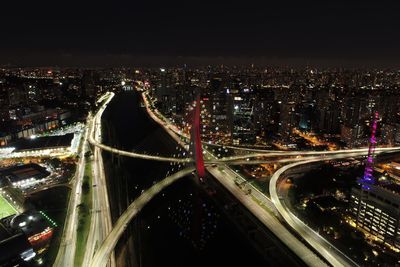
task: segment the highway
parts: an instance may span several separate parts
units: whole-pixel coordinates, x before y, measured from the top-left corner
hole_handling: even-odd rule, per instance
[[[351,149],[331,151],[289,151],[273,152],[255,153],[244,155],[240,155],[222,158],[216,161],[223,162],[231,162],[231,161],[255,158],[278,157],[283,157],[306,156],[323,156],[321,157],[333,155],[343,154],[347,157],[351,157],[350,153],[362,153],[366,155],[368,151],[368,148],[358,148],[356,149]],[[400,147],[379,147],[374,151],[379,152],[393,152],[400,151]]]
[[[122,150],[105,145],[95,139],[94,126],[93,129],[90,135],[89,136],[89,142],[93,145],[103,150],[116,154],[129,157],[150,160],[172,162],[184,163],[193,162],[193,158],[187,158],[163,157],[163,156],[152,155],[127,151]],[[99,109],[99,113],[102,113],[106,108],[108,103],[106,103]],[[177,141],[175,138],[174,139]]]
[[[130,157],[135,158],[150,160],[168,162],[173,162],[184,163],[193,162],[193,159],[189,158],[181,158],[167,157],[152,155],[138,153],[121,150],[102,144],[96,141],[91,137],[89,137],[89,142],[95,146],[96,146],[104,150],[118,155]]]
[[[317,255],[306,246],[295,236],[274,216],[269,213],[265,208],[271,211],[279,212],[292,228],[294,228],[300,236],[305,235],[305,240],[328,262],[334,266],[358,266],[354,262],[321,237],[296,217],[284,209],[276,193],[276,184],[272,180],[280,176],[280,172],[284,172],[288,166],[297,166],[303,164],[314,162],[353,157],[365,156],[368,151],[366,148],[356,149],[329,151],[262,151],[246,155],[241,155],[218,159],[211,153],[205,150],[211,160],[207,162],[207,170],[218,180],[271,231],[309,266],[322,266],[327,265]],[[284,163],[298,161],[298,162],[287,165],[276,172],[271,179],[270,186],[270,192],[273,190],[274,197],[272,201],[252,185],[246,185],[252,188],[251,194],[247,194],[233,182],[236,178],[246,181],[228,166],[222,163],[234,163],[238,164],[243,163],[252,164],[256,164],[274,161]],[[162,119],[157,118],[150,108],[146,108],[150,116],[163,126],[174,139],[181,141],[177,135],[187,138],[166,118],[161,114]],[[283,159],[266,161],[258,160],[250,160],[250,158],[265,157],[283,157],[281,156],[297,157]],[[376,153],[400,151],[400,147],[392,148],[377,148]],[[251,198],[254,197],[259,203]],[[142,97],[146,100],[144,93]],[[273,183],[275,186],[271,189]]]
[[[235,172],[228,166],[218,160],[213,154],[206,150],[204,150],[207,156],[212,159],[210,162],[218,162],[221,164],[215,165],[210,165],[206,167],[209,172],[226,188],[268,228],[272,232],[301,259],[308,265],[318,267],[327,266],[324,261],[300,241],[282,225],[276,217],[269,212],[275,210],[272,201],[265,196],[262,192],[254,188],[251,194],[247,194],[234,183],[235,179],[240,178],[244,181],[246,180]],[[179,133],[171,129],[168,123],[159,119],[148,107],[148,111],[151,117],[157,121],[174,139],[183,142],[178,138]],[[252,197],[255,197],[259,202],[258,204]]]
[[[82,147],[78,164],[74,178],[68,206],[67,210],[66,219],[64,225],[63,233],[61,238],[59,250],[55,261],[53,266],[58,267],[69,267],[74,265],[74,260],[76,244],[77,229],[78,223],[78,218],[77,205],[79,205],[81,200],[81,196],[82,180],[84,175],[85,169],[85,154],[88,145],[87,140],[89,133],[89,129],[85,128],[84,138],[82,143]],[[90,119],[89,117],[86,124],[89,125]]]
[[[155,184],[141,194],[137,199],[132,202],[126,210],[120,217],[115,224],[114,227],[96,252],[89,266],[92,267],[99,267],[106,266],[110,256],[119,239],[126,229],[131,221],[149,201],[161,191],[168,186],[179,179],[191,174],[194,170],[193,166],[189,168],[186,168],[170,176],[169,176]]]
[[[279,197],[277,190],[279,180],[283,173],[296,166],[329,160],[343,159],[349,157],[356,157],[365,156],[365,152],[355,152],[329,156],[330,157],[318,157],[290,164],[283,167],[274,173],[270,180],[269,189],[271,199],[278,212],[287,223],[292,228],[308,243],[325,258],[328,262],[334,266],[357,266],[357,264],[322,237],[316,232],[306,225],[289,210]],[[386,151],[378,151],[377,154],[381,153]]]
[[[127,151],[122,150],[105,145],[95,139],[94,126],[92,131],[90,135],[89,136],[89,141],[91,144],[104,150],[116,154],[124,156],[136,158],[149,160],[162,161],[173,162],[184,163],[193,162],[193,158],[182,158],[166,157],[154,155],[150,155],[141,153],[138,153]],[[107,107],[108,103],[109,102],[105,102],[100,108],[98,113],[102,114]],[[114,93],[110,93],[112,94],[113,97]]]
[[[206,145],[221,147],[244,151],[253,152],[248,154],[222,158],[214,161],[218,162],[229,162],[242,159],[262,157],[297,156],[322,155],[326,155],[347,153],[362,152],[367,153],[369,148],[346,149],[330,151],[290,151],[272,150],[256,149],[225,145],[211,144],[205,142],[201,142]],[[148,95],[143,91],[142,97],[146,107],[148,114],[157,122],[164,127],[164,128],[177,142],[181,144],[185,144],[179,137],[190,139],[190,137],[186,135],[176,126],[167,118],[157,110],[153,111],[150,107],[152,106],[147,99]],[[400,151],[400,147],[382,147],[380,148],[376,148],[376,151],[384,151],[391,152]]]
[[[216,166],[208,166],[207,169],[224,187],[228,190],[256,217],[289,248],[309,266],[327,266],[323,260],[300,241],[290,232],[282,224],[274,215],[275,208],[272,202],[268,197],[253,186],[248,184],[245,186],[252,189],[250,195],[244,190],[241,189],[234,181],[239,178],[242,182],[247,181],[227,165],[218,165]],[[207,151],[206,153],[213,157],[215,156]]]
[[[101,244],[112,228],[112,223],[109,202],[107,187],[104,170],[103,159],[100,147],[94,146],[93,155],[93,169],[92,192],[92,201],[91,224],[89,230],[84,257],[82,262],[82,266],[88,266],[95,252],[97,246]],[[91,123],[91,133],[96,141],[101,142],[101,118],[105,109],[100,109],[95,116]],[[107,106],[114,96],[114,93],[110,93],[102,96],[102,101],[106,100],[106,102],[102,105]],[[114,254],[112,252],[110,259],[109,266],[116,266]]]
[[[356,149],[329,151],[264,151],[261,153],[255,153],[218,159],[213,155],[207,151],[206,152],[212,159],[207,162],[207,170],[213,175],[230,191],[237,197],[240,202],[244,205],[269,229],[285,244],[303,260],[308,266],[323,266],[327,264],[319,257],[320,255],[333,266],[352,266],[356,265],[352,260],[336,249],[324,239],[303,223],[282,205],[276,192],[276,186],[277,180],[283,172],[293,167],[314,162],[347,158],[365,156],[367,149]],[[233,182],[240,176],[225,164],[230,163],[241,163],[247,162],[255,164],[275,161],[285,163],[297,161],[280,169],[273,175],[269,187],[271,196],[271,200],[258,190],[251,190],[255,193],[247,194]],[[194,162],[191,158],[179,158],[162,157],[151,155],[147,155],[115,149],[102,144],[94,138],[94,134],[90,134],[89,141],[96,146],[102,149],[125,156],[154,160],[176,162]],[[101,257],[96,254],[91,266],[104,266],[118,239],[124,229],[124,225],[121,221],[121,225],[116,225],[109,236],[106,238],[107,247],[102,246]],[[185,142],[181,140],[181,136],[185,137],[180,131],[165,118],[159,119],[149,108],[147,103],[146,105],[149,115],[156,121],[180,144],[186,148],[188,147]],[[319,253],[319,256],[309,248],[286,228],[271,211],[279,213],[282,217],[299,235]],[[272,157],[283,157],[290,157],[292,158],[270,160],[270,161],[263,160],[254,161],[249,158]],[[400,151],[400,147],[392,148],[377,148],[376,153]],[[137,207],[133,205],[131,213],[135,214],[139,211]],[[121,217],[122,220],[128,220],[130,214],[126,214],[125,219]],[[115,233],[118,237],[109,237]],[[141,199],[140,204],[145,200]],[[143,98],[147,101],[143,93]]]
[[[344,154],[348,154],[358,152],[366,153],[368,150],[366,147],[361,149],[342,150],[332,151],[291,151],[279,152],[273,151],[261,153],[253,153],[245,155],[241,155],[212,160],[207,163],[229,163],[240,160],[245,160],[253,158],[268,157],[280,157],[316,155],[327,156],[325,155]],[[102,149],[119,155],[136,158],[159,161],[186,163],[193,162],[193,158],[181,158],[167,157],[138,153],[127,151],[122,150],[105,145],[95,140],[94,133],[89,136],[89,142],[94,145]],[[151,117],[161,124],[168,133],[180,144],[185,147],[187,147],[186,144],[176,135],[180,133],[179,132],[172,130],[168,123],[163,121],[158,118],[153,113],[149,113]],[[388,148],[376,148],[376,152],[383,151],[392,152],[396,151],[400,151],[400,147],[392,147]],[[294,158],[293,161],[297,161]]]
[[[226,157],[219,159],[215,159],[208,163],[216,163],[223,162],[230,163],[233,161],[241,160],[245,160],[253,158],[266,157],[279,157],[308,156],[317,155],[324,156],[328,155],[345,154],[359,152],[366,154],[368,152],[368,148],[346,149],[331,151],[288,151],[270,150],[254,149],[232,146],[226,146],[214,144],[210,144],[203,142],[204,145],[218,146],[238,150],[255,152],[249,154]],[[184,146],[187,145],[178,137],[182,137],[187,139],[191,137],[186,135],[180,130],[167,118],[162,114],[156,110],[154,112],[150,107],[151,105],[147,99],[146,94],[142,92],[142,97],[144,101],[148,114],[157,122],[164,127],[165,130],[173,137],[175,141]],[[400,147],[379,147],[374,151],[381,152],[391,152],[400,151]]]

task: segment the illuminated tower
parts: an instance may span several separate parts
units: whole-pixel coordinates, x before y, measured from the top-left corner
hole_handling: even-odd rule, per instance
[[[379,113],[375,112],[372,126],[371,137],[369,143],[369,147],[367,160],[365,164],[365,169],[363,178],[361,180],[362,188],[365,189],[370,189],[369,185],[376,183],[373,177],[373,176],[374,154],[376,145],[376,136],[375,138],[376,133],[377,125],[379,117]]]

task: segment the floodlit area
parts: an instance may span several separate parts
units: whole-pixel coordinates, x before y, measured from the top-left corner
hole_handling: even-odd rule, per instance
[[[28,148],[30,149],[17,150],[13,147],[8,147],[0,149],[0,158],[5,159],[19,158],[34,157],[63,157],[77,154],[83,130],[82,125],[84,124],[79,124],[79,126],[75,127],[76,131],[72,133],[65,133],[64,136],[67,134],[73,134],[73,137],[70,143],[70,145],[54,147],[48,147],[44,146],[43,148]],[[54,137],[58,137],[63,138],[63,135],[50,135],[46,137],[36,137],[31,140],[42,138]]]
[[[0,193],[0,219],[4,218],[17,213],[17,211]]]

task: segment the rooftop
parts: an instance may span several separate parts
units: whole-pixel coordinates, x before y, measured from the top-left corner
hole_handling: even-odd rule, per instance
[[[27,179],[31,179],[32,178],[36,180],[41,179],[48,176],[50,173],[43,167],[37,164],[29,163],[31,164],[20,165],[16,165],[8,168],[0,169],[0,180],[7,179],[12,183],[19,182]]]
[[[20,139],[14,143],[10,144],[10,146],[15,147],[15,152],[26,150],[31,150],[51,148],[69,147],[74,137],[73,133],[63,135],[59,136],[53,136],[39,137],[31,139]]]

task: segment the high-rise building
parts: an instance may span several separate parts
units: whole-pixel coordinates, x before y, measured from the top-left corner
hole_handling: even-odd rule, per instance
[[[233,97],[233,130],[232,132],[233,144],[239,145],[242,144],[254,144],[256,141],[256,137],[254,121],[254,100],[251,95],[246,93],[242,93]]]
[[[84,97],[91,98],[95,98],[96,96],[97,90],[97,86],[100,80],[99,73],[93,70],[85,70],[83,73],[82,80],[82,84],[81,88],[82,90],[81,95]]]
[[[294,102],[286,102],[284,103],[280,101],[279,106],[279,133],[282,139],[284,140],[289,138],[294,127],[298,126],[298,118],[296,112],[296,103]]]
[[[24,89],[20,87],[16,87],[16,86],[8,89],[8,93],[9,101],[10,106],[21,106],[21,105],[26,103],[27,99],[27,96]]]
[[[360,96],[352,96],[350,97],[345,97],[343,103],[342,114],[341,118],[342,117],[344,125],[348,126],[352,126],[360,124],[361,120],[369,117],[371,113],[368,110],[367,100],[364,97]]]
[[[209,111],[210,115],[209,128],[218,138],[226,143],[230,143],[233,129],[233,123],[232,118],[233,114],[232,99],[232,95],[229,88],[224,86],[221,79],[217,78],[213,78],[211,81],[211,85],[209,97]]]
[[[305,102],[300,104],[299,104],[297,108],[298,112],[298,117],[299,123],[297,127],[301,130],[306,131],[314,131],[317,129],[318,125],[317,121],[318,119],[316,107],[315,103],[311,102]]]
[[[368,191],[360,188],[353,188],[351,193],[350,206],[350,212],[354,219],[355,225],[374,236],[381,241],[385,243],[400,249],[400,193],[398,185],[385,188],[380,186],[372,185]]]
[[[381,128],[382,138],[382,142],[391,146],[397,145],[400,140],[400,124],[396,123],[384,123]]]
[[[400,231],[399,227],[400,213],[400,186],[396,181],[392,181],[385,177],[380,181],[373,176],[374,166],[374,154],[376,143],[376,134],[379,117],[378,112],[375,112],[371,128],[371,136],[369,140],[369,145],[368,156],[365,163],[365,171],[363,176],[359,181],[359,186],[352,189],[350,201],[350,212],[354,220],[355,226],[365,231],[384,243],[399,249],[400,247]]]
[[[176,111],[176,88],[172,81],[172,79],[173,75],[163,68],[160,69],[160,70],[158,83],[156,83],[155,94],[157,101],[158,108],[164,113],[167,114],[175,113]]]
[[[270,138],[270,136],[276,133],[279,119],[277,109],[277,104],[274,99],[275,93],[271,90],[261,89],[256,91],[255,96],[254,110],[253,114],[254,118],[255,128],[258,135],[268,142]]]
[[[340,110],[334,104],[330,103],[329,105],[320,110],[318,122],[319,122],[319,130],[324,133],[335,134],[339,133],[340,131]]]
[[[347,146],[351,148],[352,147],[358,146],[366,143],[364,136],[364,129],[361,125],[357,124],[356,124],[352,126],[341,125],[341,139]]]

